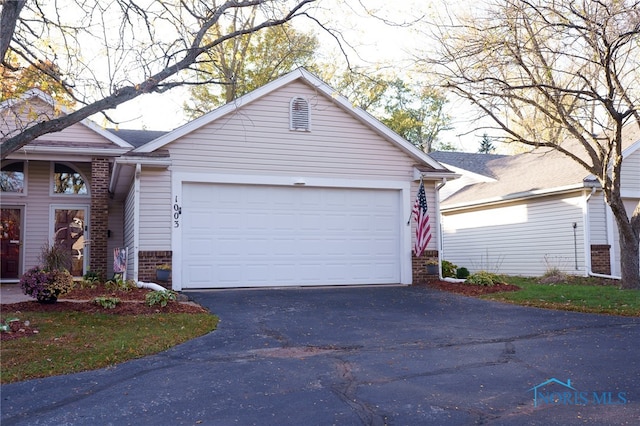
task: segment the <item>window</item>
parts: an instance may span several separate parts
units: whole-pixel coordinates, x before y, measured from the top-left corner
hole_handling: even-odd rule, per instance
[[[291,100],[290,105],[290,130],[306,131],[310,131],[310,111],[309,104],[307,100],[301,97],[296,97]]]
[[[80,173],[71,167],[60,163],[55,163],[54,166],[53,192],[56,194],[79,195],[88,195],[86,183]]]
[[[25,173],[24,171],[25,167],[23,162],[15,162],[4,165],[1,169],[0,176],[0,192],[19,193],[23,193],[25,188]]]

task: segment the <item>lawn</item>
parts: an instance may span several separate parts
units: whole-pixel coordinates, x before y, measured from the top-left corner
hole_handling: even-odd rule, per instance
[[[2,312],[2,319],[18,318],[38,333],[19,338],[8,340],[3,339],[0,349],[1,368],[0,383],[6,383],[107,367],[132,359],[152,355],[189,340],[215,330],[219,318],[209,313],[163,313],[140,315],[118,315],[103,313],[66,311],[48,312],[7,310],[12,305],[4,305]],[[536,278],[514,277],[502,277],[507,283],[519,286],[521,290],[486,294],[477,297],[522,305],[553,309],[627,316],[640,316],[640,290],[622,290],[594,279],[574,278],[563,282],[540,284]]]
[[[3,305],[2,316],[5,320],[14,317],[28,322],[29,327],[37,329],[38,333],[22,338],[10,340],[3,340],[0,350],[1,370],[0,380],[2,384],[18,381],[108,367],[128,360],[154,354],[186,341],[214,330],[218,321],[217,317],[208,313],[189,314],[181,313],[166,313],[147,315],[118,315],[77,312],[12,312]]]
[[[611,285],[603,285],[599,280],[580,278],[556,283],[540,284],[536,278],[514,277],[504,277],[506,282],[519,286],[521,290],[513,292],[488,294],[481,297],[483,298],[527,306],[584,312],[628,316],[640,316],[640,290],[623,290]]]

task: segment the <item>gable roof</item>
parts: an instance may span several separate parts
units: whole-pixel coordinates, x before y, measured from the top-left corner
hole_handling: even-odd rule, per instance
[[[486,169],[482,174],[488,176],[494,176],[495,181],[475,183],[464,187],[442,202],[443,209],[453,208],[515,199],[538,195],[588,187],[599,186],[597,180],[582,166],[559,151],[549,148],[536,148],[529,152],[511,156],[505,156],[494,158],[487,157],[477,158],[488,154],[471,154],[476,160],[468,160],[466,164],[473,166],[477,163]],[[636,126],[628,126],[623,141],[623,155],[626,156],[640,148],[640,132]],[[454,163],[455,160],[464,160],[466,156],[462,155],[439,160],[446,165],[465,168],[465,161]],[[434,156],[438,159],[443,157]]]
[[[147,153],[159,149],[185,135],[227,115],[232,113],[274,91],[294,81],[299,80],[311,86],[319,93],[334,101],[341,109],[355,118],[395,145],[420,163],[428,165],[437,171],[450,174],[451,172],[412,144],[401,137],[368,113],[361,109],[353,106],[349,101],[321,80],[303,68],[299,68],[233,101],[190,122],[150,142],[135,149],[134,153]]]
[[[88,119],[84,119],[77,123],[96,133],[106,139],[107,144],[114,144],[117,148],[117,153],[123,153],[133,148],[133,146],[124,140]],[[56,107],[55,102],[51,96],[39,89],[30,89],[17,99],[10,99],[0,103],[0,110],[7,108],[11,108],[21,104],[29,102],[33,100],[38,100],[52,107]],[[63,150],[69,146],[58,143],[56,143],[36,140],[24,147],[28,149],[30,144],[32,147],[44,152],[45,147],[51,145],[55,148],[61,148],[58,150]],[[67,108],[63,106],[57,106],[63,115],[69,114],[71,111]]]

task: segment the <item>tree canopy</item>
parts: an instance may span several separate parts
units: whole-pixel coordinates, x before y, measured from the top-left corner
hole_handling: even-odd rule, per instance
[[[190,99],[185,105],[185,111],[190,118],[196,118],[257,88],[273,80],[298,67],[313,68],[313,61],[319,42],[313,34],[300,32],[287,23],[276,27],[271,27],[257,33],[250,33],[219,44],[202,56],[206,59],[196,64],[197,80],[205,83],[190,88]],[[229,28],[226,32],[233,32],[235,28]]]

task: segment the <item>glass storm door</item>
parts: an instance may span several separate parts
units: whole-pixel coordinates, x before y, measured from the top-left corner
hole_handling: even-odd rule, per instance
[[[53,243],[58,245],[68,252],[70,257],[70,272],[73,277],[81,277],[85,274],[86,258],[86,242],[85,238],[88,230],[86,208],[82,208],[64,209],[55,208],[54,213],[54,232]]]
[[[21,208],[6,208],[2,207],[0,214],[0,279],[18,279],[20,272],[21,240]]]

